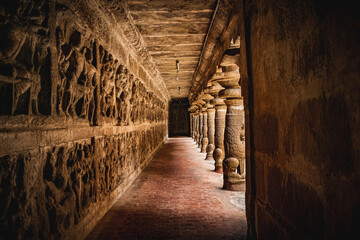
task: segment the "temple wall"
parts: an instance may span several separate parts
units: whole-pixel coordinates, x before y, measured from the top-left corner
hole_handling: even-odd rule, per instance
[[[359,51],[359,17],[352,4],[333,1],[281,1],[245,1],[246,15],[247,46],[249,77],[249,102],[251,131],[249,143],[251,147],[250,171],[251,192],[248,216],[251,237],[258,239],[349,239],[358,227],[360,212],[360,194],[360,163],[358,157],[360,153],[360,138]]]
[[[160,81],[146,62],[146,54],[137,50],[136,36],[131,38],[125,32],[127,25],[123,23],[121,32],[98,1],[24,1],[6,1],[0,8],[0,28],[3,35],[0,46],[0,223],[1,239],[75,239],[82,239],[115,202],[135,179],[167,138],[168,100],[157,85]]]

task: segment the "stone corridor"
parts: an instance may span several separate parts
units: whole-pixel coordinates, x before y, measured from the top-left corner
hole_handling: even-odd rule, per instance
[[[98,239],[245,239],[247,229],[245,211],[245,184],[240,192],[227,191],[222,189],[222,175],[214,172],[214,161],[204,160],[206,154],[200,153],[200,150],[191,138],[170,138],[136,180],[119,200],[109,211],[88,236],[87,240]]]
[[[256,1],[248,0],[1,0],[0,8],[0,240],[34,240],[136,239],[207,239],[288,240],[328,240],[351,239],[358,234],[360,219],[360,15],[355,1],[291,0]]]

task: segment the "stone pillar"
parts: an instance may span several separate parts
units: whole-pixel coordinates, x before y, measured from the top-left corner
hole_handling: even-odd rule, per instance
[[[202,112],[199,112],[199,127],[198,131],[199,131],[198,143],[198,147],[201,148],[201,145],[203,137],[203,116]],[[200,109],[199,111],[201,111]]]
[[[225,54],[221,65],[222,67],[224,78],[218,81],[225,89],[224,89],[219,92],[219,96],[223,98],[227,107],[226,118],[225,137],[224,141],[225,153],[226,158],[223,162],[223,173],[224,181],[223,188],[230,190],[239,191],[241,185],[245,180],[244,165],[244,161],[243,157],[244,153],[244,148],[240,139],[240,135],[243,119],[243,115],[241,107],[243,104],[243,100],[241,96],[241,89],[238,83],[240,75],[238,67],[235,63],[238,55],[232,56]],[[239,173],[235,172],[239,168]]]
[[[213,160],[214,142],[215,124],[215,110],[213,106],[208,102],[207,104],[208,122],[208,136],[209,142],[206,149],[207,154],[206,156],[206,160]]]
[[[241,147],[241,157],[239,162],[238,173],[242,174],[243,172],[245,175],[245,151],[246,153],[245,144],[245,114],[244,105],[242,104],[240,108],[241,112],[241,122],[240,135]]]
[[[203,126],[202,133],[203,135],[201,147],[201,153],[206,153],[206,148],[208,144],[208,135],[207,118],[207,110],[205,105],[202,109],[203,121]]]
[[[202,134],[203,126],[203,116],[201,111],[202,107],[205,102],[200,98],[197,99],[197,100],[193,102],[193,105],[195,105],[197,109],[197,113],[198,119],[196,128],[197,130],[198,135],[197,140],[198,147],[201,148],[203,133]]]
[[[195,141],[195,123],[196,117],[195,119],[197,107],[195,105],[191,105],[193,106],[189,107],[188,111],[190,112],[190,135]]]
[[[192,120],[193,118],[192,123],[192,138],[195,139],[195,129],[196,117],[196,113],[194,112],[192,116]]]
[[[215,133],[214,142],[215,148],[213,153],[213,157],[215,161],[215,172],[219,173],[223,173],[223,159],[225,158],[224,139],[225,124],[226,110],[226,106],[222,98],[219,97],[218,94],[221,89],[224,89],[215,81],[214,80],[211,92],[212,96],[213,94],[214,99],[209,102],[214,106],[215,110]]]
[[[189,113],[190,117],[190,137],[193,138],[193,117],[194,113],[192,112]]]
[[[215,118],[215,111],[214,107],[210,104],[210,100],[214,98],[211,94],[212,85],[211,80],[211,78],[207,86],[204,91],[205,91],[206,95],[204,97],[205,102],[206,100],[206,105],[205,105],[207,113],[207,126],[208,132],[207,130],[208,140],[208,144],[206,147],[206,152],[207,154],[205,160],[213,160],[214,140],[214,134],[215,122],[214,124]]]
[[[198,132],[199,116],[198,111],[196,111],[195,114],[194,129],[194,140],[197,144],[198,138]]]

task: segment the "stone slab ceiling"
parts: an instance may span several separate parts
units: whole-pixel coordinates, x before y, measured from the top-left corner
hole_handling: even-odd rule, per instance
[[[197,66],[206,34],[208,30],[214,10],[216,6],[217,0],[128,0],[128,7],[133,19],[143,38],[148,48],[149,52],[155,60],[157,67],[161,74],[172,98],[184,97],[188,97],[194,72]],[[177,73],[176,60],[180,61],[179,62],[180,71]]]

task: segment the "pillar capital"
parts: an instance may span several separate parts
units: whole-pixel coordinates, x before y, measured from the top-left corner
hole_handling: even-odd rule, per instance
[[[218,106],[224,106],[225,104],[225,103],[222,98],[219,97],[219,92],[224,89],[217,81],[213,81],[212,84],[213,84],[211,90],[210,89],[210,94],[214,97],[210,102],[210,104],[214,106],[216,108]]]
[[[234,65],[230,65],[231,67],[226,66],[224,70],[227,71],[222,73],[223,77],[223,78],[219,79],[218,82],[224,89],[219,92],[219,96],[224,99],[238,99],[242,98],[241,95],[241,88],[239,84],[238,83],[240,78],[239,69],[236,64],[232,64]],[[236,104],[238,102],[234,101],[230,101],[229,104],[233,104],[232,103]]]
[[[191,105],[188,109],[188,110],[190,113],[190,115],[194,115],[196,113],[197,107],[196,105]]]
[[[198,97],[192,104],[192,105],[196,106],[197,110],[200,110],[203,104],[205,104],[205,103],[202,99]]]
[[[204,89],[204,90],[199,96],[203,102],[202,107],[204,108],[202,109],[206,109],[204,111],[208,108],[209,104],[208,103],[213,97],[208,93],[208,89]]]

